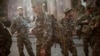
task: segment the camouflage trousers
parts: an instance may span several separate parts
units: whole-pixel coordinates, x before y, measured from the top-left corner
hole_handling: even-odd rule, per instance
[[[55,38],[53,35],[54,38],[48,42],[48,45],[47,43],[45,47],[46,55],[47,56],[51,56],[51,47],[52,47],[54,43],[58,43],[60,45],[62,52],[63,56],[68,56],[68,47],[67,46],[69,45],[66,44],[67,42],[65,39],[65,43],[60,39],[59,38]],[[40,56],[40,52],[42,44],[41,45],[41,40],[37,39],[37,43],[38,42],[36,46],[36,55],[39,56]]]
[[[73,41],[70,37],[69,39],[67,35],[66,37],[65,35],[64,40],[57,38],[60,36],[55,36],[54,42],[59,44],[61,48],[63,56],[68,56],[69,54],[68,53],[68,49],[72,54],[72,56],[77,56],[77,50]]]
[[[43,33],[37,33],[39,34],[35,34],[36,38],[37,38],[36,45],[36,56],[41,56],[41,52],[40,54],[43,44]],[[46,51],[45,56],[51,56],[51,52],[52,42],[51,40],[49,41],[48,41],[47,45],[46,43],[44,47],[45,49],[45,53]],[[45,38],[44,40],[46,41]]]
[[[70,38],[68,44],[69,50],[72,54],[72,56],[77,56],[77,51],[74,41],[71,39]]]
[[[46,51],[45,56],[51,56],[51,53],[52,41],[49,41],[48,44],[45,45],[45,53]],[[38,44],[37,42],[36,47],[36,56],[41,56],[40,52],[42,47],[41,41],[37,39]]]
[[[92,56],[100,56],[100,39],[95,39],[96,37],[100,37],[100,36],[95,36],[93,37],[95,42],[93,48]]]
[[[65,35],[66,39],[67,37],[67,42],[66,42],[68,45],[68,49],[72,55],[73,56],[77,56],[77,50],[74,42],[72,38],[73,38],[72,35]]]
[[[89,48],[88,50],[90,43],[90,36],[86,34],[83,34],[82,39],[83,37],[83,47],[85,54],[85,56],[89,56]],[[91,45],[91,47],[92,47],[92,46]]]
[[[61,51],[63,56],[68,56],[68,49],[67,40],[68,42],[67,38],[65,38],[63,39],[58,36],[60,35],[55,35],[57,36],[53,36],[53,43],[56,43],[60,45]]]
[[[93,46],[93,51],[92,56],[100,56],[100,41],[99,43],[95,43],[94,48]]]
[[[29,37],[25,37],[19,36],[17,38],[17,43],[19,54],[19,56],[25,56],[24,51],[23,53],[24,47],[25,46],[27,51],[29,55],[30,56],[34,56],[34,55],[31,43],[29,39],[27,38]]]

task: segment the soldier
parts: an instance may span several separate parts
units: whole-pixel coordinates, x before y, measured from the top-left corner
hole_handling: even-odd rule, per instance
[[[72,35],[74,28],[74,24],[72,18],[72,9],[68,9],[70,8],[66,9],[65,9],[64,13],[65,11],[65,18],[62,19],[61,22],[62,25],[64,30],[65,30],[65,34],[63,35],[69,40],[67,42],[69,50],[72,54],[73,56],[77,56],[77,51],[74,43],[72,39],[73,39],[72,36],[73,38],[73,33]]]
[[[93,26],[94,30],[93,34],[93,38],[94,42],[93,40],[94,43],[92,56],[100,56],[100,15],[99,15],[95,17],[96,21],[95,25]]]
[[[27,26],[28,22],[28,19],[23,16],[23,8],[21,7],[19,7],[17,8],[18,12],[18,17],[15,18],[17,19],[14,19],[11,29],[12,30],[12,34],[14,34],[16,31],[17,35],[16,38],[17,36],[17,44],[19,52],[19,56],[25,56],[23,52],[24,46],[25,46],[28,52],[29,56],[34,56],[34,55],[31,43],[29,39],[28,38],[28,24]]]
[[[52,37],[53,41],[53,45],[55,43],[56,45],[56,43],[60,45],[62,53],[63,56],[68,56],[68,44],[66,44],[68,40],[65,36],[64,38],[64,32],[65,32],[61,25],[61,24],[58,23],[56,18],[52,15],[53,19],[53,27],[52,25],[53,29],[53,39]]]
[[[78,12],[78,16],[80,16],[84,14],[85,12],[85,7],[81,4],[76,8]]]
[[[12,44],[12,40],[11,35],[7,29],[3,27],[5,26],[0,22],[0,56],[8,56],[10,53],[10,49]]]
[[[36,44],[36,54],[37,56],[41,56],[41,52],[40,54],[42,48],[42,50],[45,50],[45,56],[51,56],[51,51],[52,41],[52,37],[51,39],[52,35],[52,19],[50,15],[46,14],[43,12],[41,3],[37,4],[36,3],[33,7],[33,10],[36,16],[35,17],[36,22],[35,23],[36,26],[33,31],[34,31],[34,33],[37,39]]]
[[[97,0],[96,3],[96,14],[94,18],[94,25],[92,26],[93,32],[93,37],[92,37],[94,44],[93,49],[92,56],[100,56],[100,6],[99,8],[100,4],[100,0]]]
[[[86,11],[86,13],[80,17],[81,18],[77,21],[78,25],[80,25],[81,28],[80,29],[81,33],[80,31],[83,41],[84,48],[85,56],[88,56],[89,51],[88,48],[90,43],[91,37],[90,39],[92,29],[91,29],[90,25],[89,25],[93,17],[92,10],[93,12],[93,7],[90,6],[92,5],[88,5]]]

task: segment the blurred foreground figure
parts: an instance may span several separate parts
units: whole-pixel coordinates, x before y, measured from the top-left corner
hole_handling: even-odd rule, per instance
[[[4,17],[0,17],[0,22],[2,22],[3,23],[5,27],[9,28],[11,26],[11,22],[12,21],[8,20],[8,18]]]
[[[100,56],[100,0],[97,0],[96,3],[96,9],[95,7],[96,11],[96,14],[93,21],[94,21],[94,25],[92,26],[93,30],[93,38],[92,36],[93,40],[94,43],[92,56]]]
[[[17,8],[18,12],[18,17],[15,18],[17,19],[14,19],[11,29],[12,30],[12,34],[14,34],[16,31],[17,35],[17,43],[19,54],[19,56],[25,56],[23,50],[24,52],[24,46],[25,46],[27,51],[28,51],[29,56],[34,56],[34,55],[31,43],[28,37],[28,21],[29,21],[27,17],[26,19],[23,15],[23,8],[21,7],[19,7]]]
[[[61,23],[65,32],[64,35],[65,36],[67,40],[66,44],[68,44],[68,48],[71,53],[72,53],[72,56],[77,56],[77,50],[75,44],[73,40],[73,34],[74,28],[74,24],[72,16],[72,9],[68,9],[70,8],[66,9],[65,8],[64,14],[65,12],[65,16],[61,21]],[[67,48],[67,47],[66,46],[66,48]]]
[[[33,6],[33,10],[35,13],[35,17],[34,17],[36,21],[35,24],[36,26],[33,30],[35,35],[37,39],[36,44],[36,55],[39,56],[43,56],[43,53],[46,54],[44,56],[51,56],[51,48],[52,44],[51,46],[52,40],[51,36],[52,38],[52,20],[51,16],[43,12],[42,5],[43,4],[36,4]],[[44,53],[44,52],[45,52],[46,53]]]
[[[10,49],[12,44],[12,40],[10,32],[5,28],[4,29],[4,25],[0,22],[0,56],[8,56],[10,53]]]

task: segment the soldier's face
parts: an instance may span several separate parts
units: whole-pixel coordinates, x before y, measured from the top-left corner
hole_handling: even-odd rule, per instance
[[[68,18],[69,17],[69,13],[68,12],[65,16],[65,18]]]
[[[69,14],[69,16],[73,16],[73,11],[70,11]]]
[[[41,9],[42,10],[40,6],[36,5],[38,6],[34,6],[33,9],[34,13],[40,13]]]
[[[19,15],[23,15],[23,9],[21,7],[19,10],[18,8],[18,13]]]

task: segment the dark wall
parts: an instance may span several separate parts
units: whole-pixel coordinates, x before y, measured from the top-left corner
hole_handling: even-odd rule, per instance
[[[0,22],[2,22],[6,27],[10,27],[11,23],[8,19],[7,14],[8,16],[8,0],[0,0]]]
[[[7,1],[9,0],[0,0],[0,17],[3,17],[1,16],[6,17],[7,15]]]

